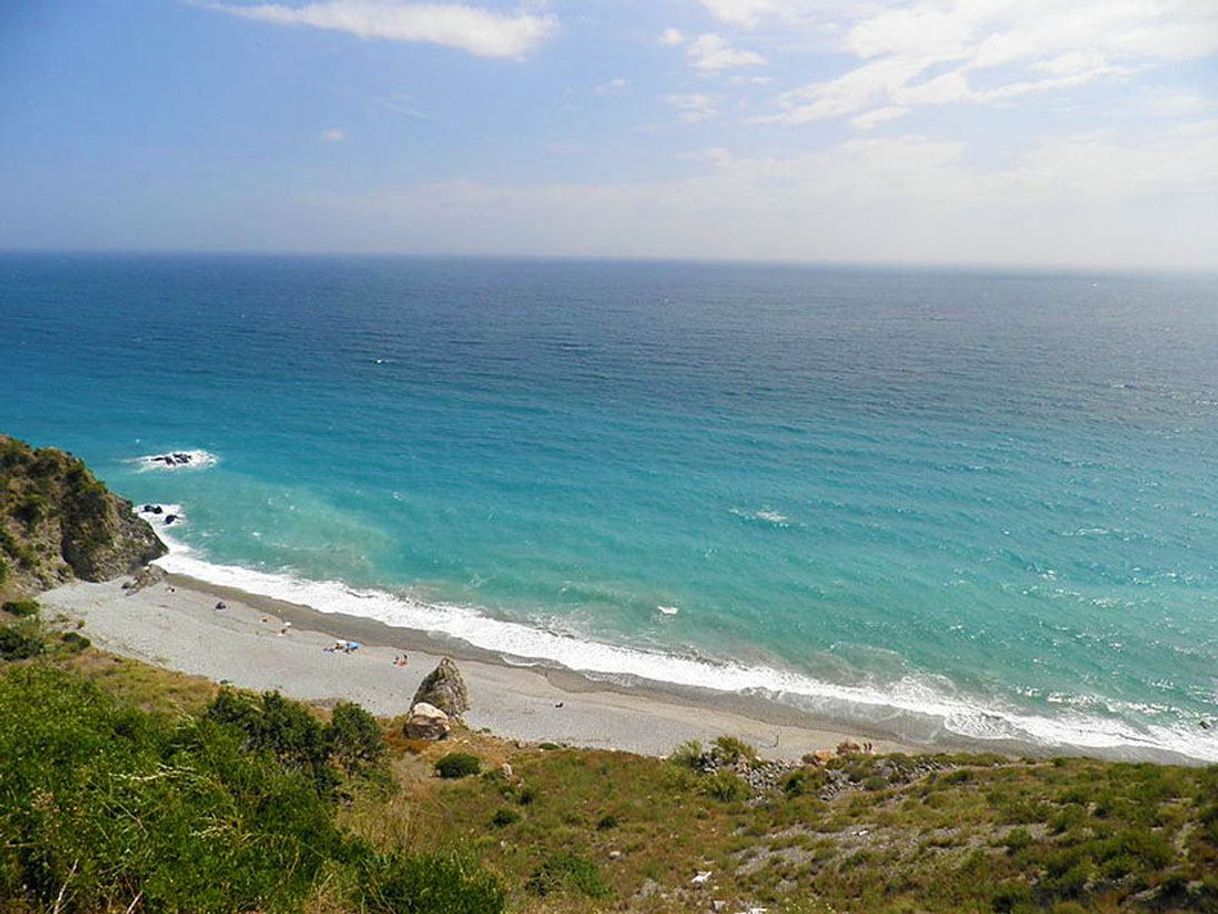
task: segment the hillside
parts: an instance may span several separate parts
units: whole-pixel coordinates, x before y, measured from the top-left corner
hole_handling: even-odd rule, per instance
[[[406,739],[402,719],[375,721],[355,705],[312,708],[270,694],[250,695],[97,651],[61,623],[26,620],[8,626],[23,631],[26,659],[0,663],[0,756],[19,761],[0,768],[0,908],[20,912],[303,912],[307,914],[472,914],[615,911],[694,912],[972,912],[1218,912],[1218,769],[1111,763],[1085,759],[1014,759],[991,755],[874,756],[849,747],[773,776],[746,745],[727,737],[708,747],[684,747],[667,760],[553,745],[509,742],[459,727],[441,743]]]
[[[109,492],[79,459],[61,450],[50,448],[35,449],[14,438],[0,435],[0,594],[25,595],[77,578],[89,581],[107,580],[128,572],[167,552],[149,525],[132,513],[130,503]]]

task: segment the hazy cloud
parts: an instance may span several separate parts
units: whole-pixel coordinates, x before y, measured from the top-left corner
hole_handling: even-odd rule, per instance
[[[343,130],[336,128],[332,128],[326,130],[321,133],[321,139],[326,142],[341,142],[346,138]]]

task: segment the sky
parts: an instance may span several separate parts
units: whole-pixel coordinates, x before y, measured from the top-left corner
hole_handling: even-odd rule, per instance
[[[526,0],[522,3],[361,0],[58,0],[0,4],[0,249],[410,253],[950,264],[1218,269],[1218,0]]]

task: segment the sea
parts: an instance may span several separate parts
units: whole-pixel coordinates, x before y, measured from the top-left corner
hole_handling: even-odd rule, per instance
[[[0,254],[0,432],[74,452],[135,506],[168,506],[149,517],[173,548],[165,567],[212,582],[453,637],[517,663],[559,666],[617,684],[657,684],[765,698],[869,731],[919,742],[1020,743],[1045,750],[1218,761],[1218,277],[1210,275],[459,258]],[[190,459],[173,465],[148,458],[176,452]]]

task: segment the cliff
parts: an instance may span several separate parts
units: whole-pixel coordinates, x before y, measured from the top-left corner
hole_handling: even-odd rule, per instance
[[[128,573],[168,551],[147,523],[133,514],[131,504],[110,492],[78,458],[54,448],[35,449],[14,438],[0,435],[0,591],[17,594],[36,592],[77,578],[89,581],[107,580]]]

